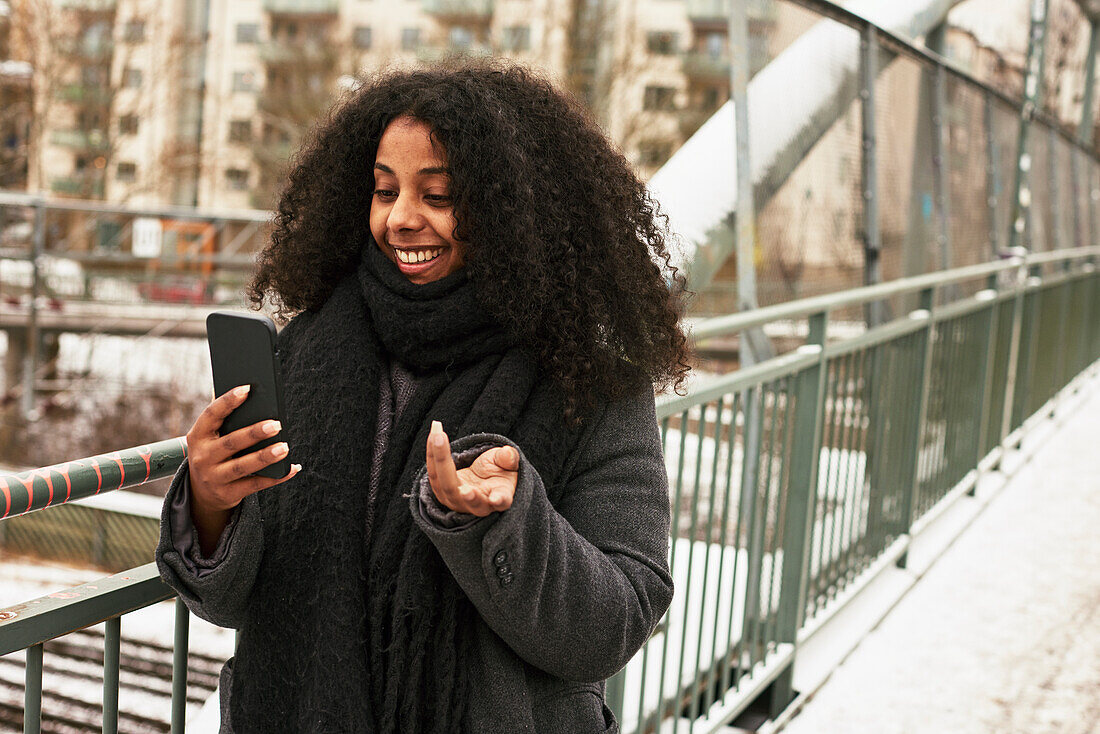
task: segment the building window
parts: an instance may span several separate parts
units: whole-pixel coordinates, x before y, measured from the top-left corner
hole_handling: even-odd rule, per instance
[[[722,97],[722,91],[718,87],[710,86],[703,91],[702,98],[702,110],[709,112],[717,109],[723,100]]]
[[[248,171],[241,169],[226,169],[226,178],[227,184],[230,189],[239,191],[248,189]]]
[[[83,85],[87,87],[101,87],[107,85],[108,75],[108,68],[105,66],[91,65],[82,67],[81,73]]]
[[[417,50],[420,46],[420,28],[403,28],[401,36],[401,46],[403,50]]]
[[[678,52],[679,42],[679,37],[677,33],[666,31],[651,31],[647,33],[647,48],[650,53],[664,55],[671,55]]]
[[[104,125],[104,117],[99,110],[93,109],[81,109],[77,116],[78,126],[80,130],[89,131],[99,131],[103,129]]]
[[[726,35],[718,32],[712,32],[705,36],[703,45],[706,55],[714,59],[724,58],[726,55]]]
[[[450,29],[448,36],[449,46],[454,49],[469,49],[473,42],[473,34],[471,30],[462,26],[455,26]]]
[[[642,141],[639,145],[639,164],[647,166],[659,166],[666,162],[671,155],[672,151],[672,146],[669,141],[659,140]]]
[[[229,141],[232,143],[250,143],[252,140],[252,124],[250,120],[231,120],[229,124]]]
[[[646,110],[652,110],[669,111],[675,109],[675,89],[671,87],[655,86],[646,86],[644,92],[643,108]]]
[[[116,175],[117,180],[123,182],[134,182],[136,179],[136,164],[129,162],[121,162],[117,164]]]
[[[123,40],[128,43],[144,43],[146,26],[144,21],[136,20],[132,20],[125,23],[123,30]]]
[[[139,124],[137,115],[133,114],[124,114],[119,119],[119,133],[125,135],[133,135],[137,134]]]
[[[353,43],[356,48],[361,49],[367,49],[371,48],[372,42],[372,29],[368,26],[357,26],[353,32]]]
[[[130,67],[123,70],[123,86],[126,88],[133,89],[140,88],[142,85],[143,75],[141,70]]]
[[[530,49],[530,30],[529,26],[513,26],[504,28],[503,35],[503,46],[505,51],[526,51]]]
[[[259,42],[259,24],[255,23],[238,23],[236,26],[236,43],[241,44],[250,44]]]
[[[234,72],[232,80],[232,92],[251,92],[255,90],[255,74],[249,70],[244,72]]]

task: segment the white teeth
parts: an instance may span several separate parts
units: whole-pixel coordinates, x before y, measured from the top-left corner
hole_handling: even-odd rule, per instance
[[[412,251],[399,249],[395,248],[396,256],[400,262],[408,264],[414,264],[432,260],[439,256],[442,252],[442,248],[430,250],[422,250]]]

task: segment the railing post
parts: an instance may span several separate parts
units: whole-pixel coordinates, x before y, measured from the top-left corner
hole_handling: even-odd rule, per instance
[[[875,80],[877,76],[878,43],[875,25],[868,24],[861,33],[860,95],[861,101],[862,138],[861,164],[863,209],[863,237],[865,264],[864,269],[864,285],[870,285],[882,282],[881,261],[881,236],[879,218],[877,190],[877,141],[875,124]],[[867,305],[865,316],[868,327],[878,326],[886,321],[883,301],[874,301]]]
[[[995,137],[994,111],[992,93],[988,90],[984,91],[983,121],[986,140],[986,154],[987,160],[986,175],[988,216],[990,221],[989,231],[990,245],[989,260],[993,261],[999,256],[1002,246],[998,224],[999,206],[999,197],[1001,186],[999,165]]]
[[[979,354],[979,376],[978,383],[981,387],[978,410],[978,428],[973,460],[976,472],[985,453],[984,447],[988,439],[988,427],[993,385],[993,366],[997,349],[996,336],[998,328],[998,317],[999,303],[996,290],[991,287],[978,293],[976,297],[988,304],[978,326],[980,343]],[[977,481],[967,493],[972,496],[976,495]]]
[[[118,734],[118,707],[121,618],[116,616],[106,620],[104,643],[104,657],[102,725],[103,734]]]
[[[1021,266],[1017,272],[1015,278],[1012,314],[1012,328],[1007,360],[1004,403],[999,430],[998,443],[1004,449],[1004,444],[1010,432],[1015,413],[1014,408],[1017,380],[1019,375],[1019,355],[1021,350],[1024,309],[1026,298],[1026,269],[1025,262],[1021,260]]]
[[[24,734],[39,734],[41,726],[42,681],[43,663],[43,644],[36,644],[26,649],[24,709]]]
[[[1031,398],[1035,357],[1037,348],[1039,325],[1038,321],[1041,315],[1041,290],[1043,286],[1042,278],[1038,274],[1040,267],[1031,268],[1032,274],[1025,280],[1024,287],[1023,309],[1020,336],[1019,364],[1014,387],[1017,393],[1023,392],[1019,411],[1013,413],[1012,423],[1020,422],[1021,426],[1029,414],[1027,401]],[[1011,425],[1006,435],[1012,430]]]
[[[1057,145],[1058,137],[1053,126],[1048,126],[1047,130],[1048,136],[1048,163],[1047,170],[1050,195],[1050,210],[1046,213],[1051,225],[1052,241],[1047,244],[1049,250],[1059,250],[1066,247],[1065,239],[1060,212],[1062,193],[1058,174]]]
[[[949,165],[944,142],[945,132],[945,70],[942,63],[937,62],[934,70],[932,99],[934,191],[939,218],[938,222],[939,230],[936,237],[940,255],[939,270],[949,270],[952,266],[950,234]]]
[[[189,611],[181,598],[177,597],[175,604],[175,617],[173,659],[171,713],[171,734],[184,734],[186,722],[186,704],[188,647],[189,643]]]
[[[819,354],[818,362],[799,373],[796,379],[795,426],[790,458],[791,464],[783,536],[784,540],[782,576],[777,624],[777,642],[795,644],[804,618],[811,560],[812,535],[818,504],[817,474],[820,461],[827,363],[824,346],[827,327],[827,311],[810,316],[808,341],[801,349]],[[793,666],[793,662],[779,675],[772,688],[770,706],[773,719],[792,699]]]
[[[40,288],[40,264],[45,244],[45,202],[39,199],[35,204],[34,232],[32,241],[31,264],[31,289],[28,307],[28,322],[26,332],[26,350],[23,363],[23,391],[21,403],[23,419],[34,420],[35,416],[34,398],[40,336],[38,327],[37,304]]]
[[[923,320],[925,326],[917,333],[921,334],[914,357],[915,363],[921,366],[920,380],[916,388],[915,409],[910,417],[911,422],[909,434],[914,438],[912,449],[904,458],[904,465],[901,475],[903,479],[901,498],[902,503],[899,533],[909,533],[915,518],[920,487],[919,460],[922,444],[922,430],[926,420],[928,397],[931,381],[933,349],[934,323],[932,316],[935,297],[934,288],[925,288],[919,294],[919,309],[910,314],[910,318]],[[908,554],[903,554],[897,561],[897,567],[905,568]]]

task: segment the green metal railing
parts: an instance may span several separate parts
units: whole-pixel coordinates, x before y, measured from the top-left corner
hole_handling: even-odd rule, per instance
[[[1094,268],[1100,247],[1041,254],[921,276],[709,320],[693,329],[696,342],[776,324],[805,324],[805,344],[771,360],[693,386],[688,395],[657,402],[671,485],[673,517],[670,560],[678,591],[671,610],[644,649],[609,686],[609,696],[626,732],[656,731],[658,725],[695,732],[715,732],[768,689],[773,715],[789,703],[796,649],[865,582],[892,562],[903,566],[910,537],[959,496],[973,492],[980,469],[996,465],[1005,446],[1018,445],[1023,424],[1100,356],[1100,277]],[[901,317],[853,335],[850,321],[834,337],[829,328],[840,313],[915,297],[915,308]],[[974,296],[946,302],[943,296],[976,282],[986,287]]]
[[[45,642],[105,621],[102,732],[113,734],[118,731],[118,709],[121,615],[175,597],[175,592],[161,581],[154,563],[150,563],[100,580],[0,610],[0,656],[25,649],[24,732],[40,732],[42,717],[42,679]],[[10,518],[173,475],[186,456],[186,443],[180,437],[145,446],[18,473],[0,475],[0,523]],[[183,733],[185,725],[188,609],[178,598],[176,604],[172,689],[172,731]]]
[[[671,566],[678,591],[671,608],[646,646],[609,685],[609,699],[626,732],[655,731],[659,725],[713,732],[769,689],[773,713],[787,705],[798,646],[874,573],[894,562],[904,564],[910,536],[956,498],[973,490],[980,469],[995,466],[1005,448],[1018,444],[1026,421],[1100,357],[1100,246],[1048,253],[917,277],[710,320],[694,327],[695,342],[774,324],[804,324],[804,344],[768,361],[695,384],[687,395],[659,399],[658,412],[672,491]],[[0,611],[0,655],[26,649],[26,730],[35,732],[40,721],[42,643],[68,632],[108,619],[104,681],[104,731],[117,727],[117,647],[122,613],[172,597],[151,563],[97,583]],[[0,475],[0,517],[10,517],[172,474],[186,454],[180,438],[153,445],[13,475]],[[876,302],[916,296],[915,309],[885,324],[856,333],[837,316]],[[177,601],[177,671],[186,667],[187,610]],[[941,304],[938,294],[976,280],[988,286],[976,295]],[[185,684],[179,675],[173,685],[173,731],[182,731]]]

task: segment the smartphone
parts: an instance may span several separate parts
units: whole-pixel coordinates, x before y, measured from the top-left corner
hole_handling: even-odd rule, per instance
[[[219,431],[222,435],[267,419],[279,420],[285,426],[281,373],[274,323],[267,316],[232,312],[212,312],[207,318],[207,335],[211,358],[215,395],[220,396],[239,385],[250,385],[251,389],[246,400],[225,419]],[[259,476],[281,478],[290,471],[291,463],[289,455],[255,473]],[[260,441],[236,456],[249,453],[283,440],[282,433]]]

